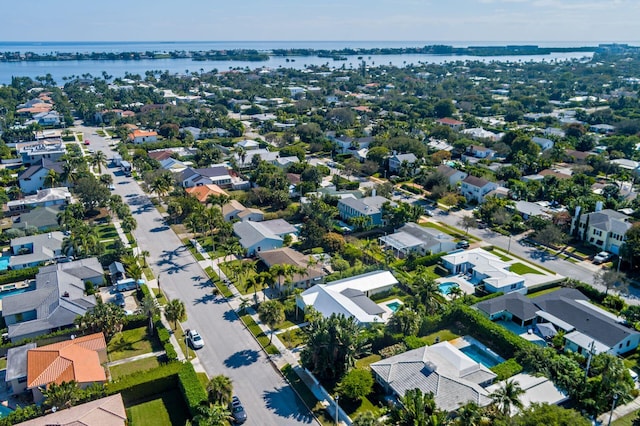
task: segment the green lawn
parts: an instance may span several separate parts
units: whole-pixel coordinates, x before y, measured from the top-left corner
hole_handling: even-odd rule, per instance
[[[147,326],[124,331],[114,336],[108,345],[108,352],[110,361],[123,359],[143,354],[163,350],[155,336],[149,336],[147,332]]]
[[[638,414],[637,412],[633,412],[629,414],[612,422],[612,426],[631,426],[633,422],[633,421],[637,416],[638,418]]]
[[[527,297],[532,298],[546,294],[556,291],[562,287],[559,286],[555,286],[557,287],[552,287],[547,289],[536,292],[532,292],[527,294]]]
[[[361,368],[361,369],[370,367],[369,366],[369,365],[382,359],[383,358],[379,355],[377,354],[373,354],[366,357],[356,360],[356,368]]]
[[[1,358],[0,359],[0,370],[6,369],[7,362],[7,358],[5,357]]]
[[[529,273],[533,274],[544,275],[543,273],[524,264],[519,262],[511,265],[509,269],[510,269],[510,271],[521,275]]]
[[[448,329],[444,329],[439,331],[438,331],[422,337],[421,338],[426,344],[430,345],[434,344],[438,337],[440,342],[447,341],[460,337],[461,336]]]
[[[131,425],[140,426],[159,426],[184,425],[190,416],[182,395],[177,388],[174,390],[160,394],[154,399],[143,402],[127,407],[127,416]]]
[[[118,234],[114,225],[112,224],[103,224],[95,226],[99,239],[102,240],[118,238]]]
[[[241,318],[242,321],[249,330],[257,339],[261,346],[264,347],[266,352],[270,354],[278,354],[280,353],[276,347],[270,344],[270,337],[265,334],[257,323],[253,319],[250,315],[243,315]]]
[[[303,343],[303,331],[298,328],[298,329],[287,330],[287,331],[281,333],[277,336],[286,347],[290,349],[297,347]]]
[[[474,242],[475,241],[480,241],[480,239],[457,228],[448,225],[441,222],[436,223],[432,222],[424,222],[420,224],[422,226],[434,228],[439,230],[456,238],[463,239]]]
[[[145,371],[154,368],[158,367],[160,364],[156,357],[152,357],[130,362],[110,367],[109,368],[111,374],[112,380],[116,380],[122,377],[133,373],[139,371]]]
[[[509,261],[513,260],[513,259],[500,251],[494,248],[490,249],[488,248],[484,248],[482,249],[498,257],[503,261]]]

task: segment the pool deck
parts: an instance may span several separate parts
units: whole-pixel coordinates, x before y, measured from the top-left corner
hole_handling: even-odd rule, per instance
[[[390,309],[387,305],[395,303],[400,303],[398,304],[402,305],[405,303],[401,301],[403,300],[401,300],[397,298],[388,300],[385,301],[377,304],[386,312],[383,315],[383,319],[385,322],[393,315],[394,311]]]
[[[472,337],[467,335],[449,341],[453,346],[459,349],[470,346],[475,346],[492,357],[497,361],[497,364],[504,362],[505,360],[492,350],[480,342],[476,339]]]
[[[475,289],[474,285],[464,278],[464,275],[453,275],[447,277],[439,278],[435,281],[439,284],[450,282],[456,283],[465,294],[473,295],[475,293]],[[448,297],[450,295],[445,295]]]

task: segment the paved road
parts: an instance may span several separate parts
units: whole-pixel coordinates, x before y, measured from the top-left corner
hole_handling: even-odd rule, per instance
[[[522,245],[516,238],[511,238],[504,236],[489,229],[476,229],[470,228],[469,233],[495,246],[509,251],[514,254],[534,263],[541,265],[548,269],[566,277],[573,278],[592,285],[605,292],[605,287],[594,284],[594,277],[597,272],[601,270],[601,267],[587,262],[588,261],[575,264],[555,256],[547,254],[536,248]],[[459,228],[458,222],[463,215],[470,215],[472,210],[460,210],[446,214],[442,214],[440,210],[436,210],[432,219],[445,223]],[[636,304],[640,295],[640,289],[634,287],[630,287],[631,301]]]
[[[135,234],[139,247],[150,252],[148,260],[155,274],[160,273],[161,287],[170,299],[179,298],[185,302],[188,315],[185,327],[197,329],[207,344],[197,352],[202,365],[210,376],[224,374],[232,378],[235,392],[246,406],[249,420],[247,424],[264,425],[290,425],[315,424],[315,420],[282,377],[272,366],[257,343],[243,325],[223,297],[213,297],[205,273],[170,228],[164,224],[163,219],[133,179],[124,177],[115,167],[107,170],[114,174],[115,193],[121,195],[129,205],[138,224]],[[78,126],[91,141],[91,148],[103,150],[110,159],[113,154],[104,138],[92,134],[96,129]]]

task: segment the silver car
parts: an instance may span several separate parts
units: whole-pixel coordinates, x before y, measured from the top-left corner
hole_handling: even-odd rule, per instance
[[[187,341],[189,345],[192,349],[199,349],[203,347],[204,346],[204,342],[202,338],[196,330],[189,330],[187,333]]]

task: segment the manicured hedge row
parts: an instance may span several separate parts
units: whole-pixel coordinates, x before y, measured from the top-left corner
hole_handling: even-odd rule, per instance
[[[164,345],[165,355],[167,359],[168,362],[177,361],[178,357],[177,353],[173,345],[169,342],[165,344]]]
[[[183,363],[178,375],[178,384],[192,416],[197,415],[196,408],[203,403],[202,402],[207,400],[207,393],[201,382],[199,380],[192,364],[187,362],[188,363]]]
[[[494,349],[499,354],[505,358],[510,358],[520,350],[529,348],[535,344],[525,340],[506,329],[500,325],[493,322],[478,311],[467,306],[459,304],[455,304],[446,315],[445,321],[452,323],[463,332],[467,332],[488,346]]]
[[[437,264],[440,260],[446,253],[438,253],[430,255],[419,257],[412,261],[407,260],[406,267],[410,269],[414,269],[418,266],[422,266],[427,267],[432,266]]]
[[[172,362],[160,366],[150,370],[135,373],[123,377],[117,381],[105,385],[106,391],[109,396],[117,393],[121,393],[126,403],[147,398],[159,393],[175,388],[177,384],[177,375],[182,367],[182,363]]]
[[[17,270],[7,270],[6,272],[0,273],[0,285],[31,279],[35,278],[35,277],[39,270],[39,267],[34,267],[30,268],[26,268]]]
[[[503,362],[490,368],[490,370],[497,374],[496,381],[501,381],[518,374],[523,371],[523,367],[513,358],[511,358]]]

